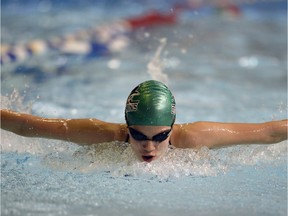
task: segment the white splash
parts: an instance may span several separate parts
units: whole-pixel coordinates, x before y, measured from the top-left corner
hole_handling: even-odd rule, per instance
[[[14,110],[19,112],[30,113],[31,113],[32,105],[32,103],[30,103],[27,105],[25,105],[23,101],[24,101],[24,97],[20,95],[20,94],[15,88],[12,93],[8,96],[5,96],[1,95],[1,101],[0,106],[1,104],[1,109],[9,109]]]
[[[44,157],[45,164],[54,169],[66,170],[87,173],[91,173],[106,172],[115,177],[131,176],[132,177],[149,177],[163,179],[174,177],[179,178],[186,176],[216,176],[225,173],[234,167],[243,166],[249,166],[261,163],[276,163],[282,161],[287,155],[287,143],[283,142],[278,144],[270,145],[261,145],[232,147],[223,149],[211,150],[207,148],[203,148],[199,150],[189,149],[179,149],[175,148],[169,149],[166,155],[159,159],[150,163],[142,162],[138,161],[128,143],[114,142],[109,142],[85,147],[81,147],[72,154],[70,152],[67,156],[67,151],[59,152],[55,154],[50,153]]]
[[[163,71],[163,67],[164,69],[163,63],[161,59],[161,54],[163,50],[167,43],[167,39],[166,38],[162,38],[161,40],[160,38],[160,45],[156,51],[155,55],[154,56],[148,64],[147,63],[148,75],[149,73],[152,79],[160,81],[168,85],[168,76]]]

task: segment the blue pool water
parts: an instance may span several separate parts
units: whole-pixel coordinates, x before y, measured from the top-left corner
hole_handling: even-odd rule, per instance
[[[287,80],[286,1],[241,5],[242,15],[238,17],[219,15],[211,6],[181,13],[176,25],[141,28],[124,35],[129,45],[117,52],[89,55],[66,55],[54,50],[21,61],[3,64],[1,69],[1,107],[46,117],[81,118],[98,118],[105,121],[124,122],[124,106],[127,95],[139,83],[152,77],[147,71],[147,64],[153,60],[162,61],[158,68],[168,76],[168,84],[175,96],[177,104],[177,123],[200,121],[247,122],[260,122],[287,118]],[[80,147],[72,143],[53,140],[21,137],[1,130],[1,215],[154,215],[287,215],[287,141],[271,145],[254,145],[236,146],[220,149],[169,149],[165,157],[152,163],[140,163],[134,157],[128,144],[115,142],[88,147]],[[27,1],[25,5],[20,1],[2,1],[2,43],[26,42],[35,39],[45,39],[100,25],[108,25],[123,18],[132,17],[153,9],[167,10],[173,1],[144,1],[137,3],[126,1],[98,1],[96,5],[93,1],[60,1]],[[163,45],[163,50],[159,58],[155,57],[156,50]],[[166,45],[159,41],[166,39]]]

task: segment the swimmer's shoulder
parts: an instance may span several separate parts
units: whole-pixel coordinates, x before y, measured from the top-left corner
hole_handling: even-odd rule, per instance
[[[195,123],[189,123],[185,124],[174,124],[173,128],[173,132],[170,139],[171,144],[177,148],[197,148],[197,124]]]
[[[112,130],[114,133],[114,140],[117,141],[121,141],[125,142],[127,140],[128,132],[127,124],[119,123],[108,123],[109,126],[108,126],[110,130]]]

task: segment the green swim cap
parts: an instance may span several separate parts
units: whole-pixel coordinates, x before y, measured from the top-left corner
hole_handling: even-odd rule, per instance
[[[149,80],[144,82],[140,84],[135,88],[132,91],[128,97],[126,104],[125,115],[126,122],[128,126],[134,125],[157,126],[170,126],[174,123],[176,115],[176,106],[174,97],[168,87],[162,83],[158,81],[153,80]]]

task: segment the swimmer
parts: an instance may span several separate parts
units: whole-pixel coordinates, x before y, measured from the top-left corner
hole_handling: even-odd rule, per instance
[[[153,161],[165,155],[169,145],[179,148],[193,148],[198,149],[205,146],[209,148],[215,148],[241,144],[270,144],[280,142],[287,139],[287,120],[277,121],[273,121],[262,123],[230,123],[200,122],[181,124],[174,124],[176,116],[176,105],[175,100],[170,90],[163,83],[153,80],[149,80],[138,85],[130,94],[126,102],[125,115],[126,124],[114,123],[105,122],[97,119],[61,119],[43,118],[27,114],[23,114],[4,109],[1,110],[1,128],[25,137],[38,137],[68,141],[81,145],[89,145],[106,142],[118,141],[130,143],[131,147],[139,160],[149,162]]]

